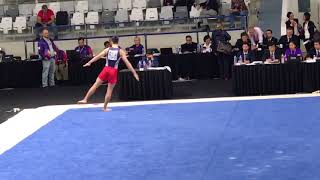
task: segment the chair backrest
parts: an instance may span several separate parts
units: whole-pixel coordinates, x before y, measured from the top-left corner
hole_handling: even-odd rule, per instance
[[[83,1],[76,1],[75,10],[75,12],[87,13],[88,11],[88,5],[89,7],[88,2],[89,1],[85,1],[85,0]]]
[[[102,0],[103,10],[108,11],[117,11],[118,9],[118,0]]]
[[[149,0],[147,7],[150,8],[157,8],[161,7],[161,3],[160,0]]]
[[[99,14],[100,13],[91,11],[89,12],[88,13],[86,19],[86,24],[99,24]]]
[[[143,11],[144,10],[135,8],[133,9],[132,10],[130,17],[130,21],[143,21],[144,19],[143,15]]]
[[[35,5],[33,10],[33,14],[35,17],[42,8],[42,6],[46,3],[38,3],[36,4]]]
[[[30,27],[34,27],[37,21],[37,16],[31,16],[27,22],[27,26]]]
[[[60,3],[61,7],[60,9],[61,11],[65,11],[69,13],[67,14],[71,14],[75,12],[74,3],[74,1],[64,1]]]
[[[0,5],[0,17],[3,17],[5,15],[4,10],[4,6]]]
[[[133,0],[133,4],[132,2],[133,6],[133,8],[144,9],[146,9],[147,4],[146,0]]]
[[[118,6],[119,11],[121,9],[127,10],[131,10],[132,8],[132,0],[120,0]]]
[[[108,23],[112,23],[114,22],[114,18],[115,14],[114,11],[103,11],[101,15],[100,22],[103,24]]]
[[[1,27],[3,28],[10,29],[11,28],[12,30],[13,21],[12,17],[3,17],[1,20]]]
[[[27,23],[26,17],[24,16],[18,16],[20,17],[16,17],[14,24],[13,22],[14,27],[26,27]]]
[[[146,16],[145,20],[148,21],[155,21],[159,20],[159,17],[157,8],[148,8],[146,11]]]
[[[180,19],[187,18],[188,18],[188,11],[187,6],[177,6],[176,8],[176,12],[174,14],[174,18]]]
[[[33,12],[34,7],[35,9],[35,4],[19,4],[18,9],[19,7],[19,15],[22,16],[28,16],[26,17],[32,16]]]
[[[7,16],[15,18],[15,17],[19,16],[19,9],[17,5],[8,5],[10,6],[5,6],[6,11],[5,14]]]
[[[55,16],[57,12],[61,10],[61,6],[60,2],[52,2],[48,4],[48,8],[52,10],[54,12]]]
[[[75,25],[83,25],[85,21],[84,13],[80,12],[75,12],[73,15],[72,20],[72,24]]]
[[[164,6],[161,8],[160,19],[165,20],[172,20],[173,18],[173,6]]]
[[[68,25],[69,23],[69,16],[67,11],[58,11],[56,15],[56,25]]]
[[[128,15],[128,11],[124,9],[119,9],[116,14],[115,18],[115,22],[128,22],[129,20]]]

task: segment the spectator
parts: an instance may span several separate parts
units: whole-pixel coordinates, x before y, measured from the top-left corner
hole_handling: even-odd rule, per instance
[[[42,29],[47,27],[48,28],[54,33],[55,38],[57,38],[57,34],[56,29],[52,26],[54,26],[55,17],[54,12],[50,9],[48,9],[47,5],[43,5],[41,10],[38,12],[37,17],[37,23],[35,25],[35,30],[37,38],[37,39],[40,38],[40,32],[42,32]]]
[[[273,33],[271,29],[268,29],[265,33],[265,37],[263,43],[263,45],[264,49],[268,49],[269,44],[272,43],[276,45],[278,44],[278,39],[274,37],[273,38]]]
[[[251,46],[251,42],[249,41],[249,37],[247,33],[246,32],[242,32],[241,34],[241,38],[237,40],[235,45],[234,50],[236,53],[237,54],[238,52],[243,50],[242,47],[243,43],[245,43],[249,44],[250,48]]]
[[[276,43],[275,43],[271,41],[270,41],[268,45],[268,48],[269,49],[265,50],[262,60],[269,63],[279,63],[281,59],[282,55],[281,50],[276,47]]]
[[[181,45],[181,52],[184,53],[193,53],[197,52],[198,46],[198,44],[192,41],[192,37],[189,35],[187,35],[186,38],[186,43]]]
[[[292,27],[288,27],[287,30],[286,35],[282,36],[281,37],[278,43],[280,47],[280,48],[282,51],[282,53],[285,53],[285,49],[286,51],[289,47],[289,43],[292,41],[296,43],[295,44],[298,46],[296,47],[300,47],[300,41],[299,37],[293,34],[293,29]]]
[[[134,40],[134,45],[132,45],[132,46],[128,48],[128,53],[131,55],[144,54],[144,47],[141,43],[141,38],[139,37],[135,37]]]
[[[212,53],[213,51],[213,46],[211,41],[211,37],[208,35],[207,34],[204,38],[204,44],[202,46],[202,53]]]
[[[42,32],[42,37],[38,42],[38,52],[40,57],[42,61],[43,66],[42,77],[42,87],[48,87],[48,82],[49,84],[49,86],[55,86],[54,74],[55,72],[55,56],[58,49],[54,42],[49,36],[49,32],[47,28],[44,28]]]
[[[289,48],[285,51],[285,57],[287,61],[290,57],[302,57],[303,54],[302,53],[301,49],[297,47],[296,43],[293,41],[292,40],[289,44]]]
[[[254,54],[250,49],[250,47],[248,43],[243,43],[242,50],[243,48],[243,50],[239,52],[237,56],[238,60],[241,60],[241,63],[246,64],[248,64],[254,61],[255,57],[254,58]]]
[[[258,49],[259,45],[262,45],[263,43],[263,34],[264,34],[260,27],[256,27],[252,26],[248,28],[248,33],[251,43],[251,50],[254,50]]]
[[[93,56],[93,52],[90,46],[86,45],[85,44],[84,39],[83,37],[79,37],[78,40],[78,47],[74,48],[76,49],[74,50],[80,54],[80,58],[84,59],[85,58],[92,58]]]
[[[68,80],[68,71],[67,60],[67,56],[64,50],[58,50],[56,57],[56,63],[55,72],[56,80],[60,81],[64,81]]]
[[[305,58],[310,59],[320,59],[320,41],[315,41],[314,44],[313,50],[312,48],[309,52],[308,50],[307,57]]]
[[[288,12],[287,15],[288,20],[286,22],[286,28],[288,29],[290,26],[293,30],[293,34],[298,36],[300,35],[299,32],[300,28],[301,30],[301,25],[299,23],[298,19],[294,18],[294,14],[292,12]]]
[[[104,43],[104,47],[107,48],[111,47],[111,45],[109,41],[105,41]]]
[[[305,46],[305,47],[308,53],[313,47],[313,38],[316,30],[316,26],[315,26],[314,22],[310,21],[311,16],[310,13],[306,12],[305,14],[304,12],[304,20],[303,27],[301,31],[301,37],[304,42]]]
[[[246,19],[245,15],[248,15],[248,9],[244,1],[245,0],[232,0],[231,3],[231,11],[229,20],[230,22],[230,28],[235,28],[235,17],[241,15],[241,23],[242,27],[246,27]]]
[[[228,41],[232,38],[231,37],[226,30],[225,32],[222,22],[218,22],[217,26],[217,30],[214,30],[212,34],[213,42],[214,52],[216,52],[220,70],[220,78],[223,79],[227,80],[231,78],[232,56],[231,58],[232,48]],[[225,47],[229,46],[230,45],[230,52],[223,52],[219,49],[221,49],[221,47]]]

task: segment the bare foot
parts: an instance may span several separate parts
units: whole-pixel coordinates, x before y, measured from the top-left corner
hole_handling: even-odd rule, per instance
[[[87,104],[87,100],[81,100],[76,103],[80,104]]]
[[[112,110],[112,109],[105,107],[102,109],[104,112],[108,112]]]

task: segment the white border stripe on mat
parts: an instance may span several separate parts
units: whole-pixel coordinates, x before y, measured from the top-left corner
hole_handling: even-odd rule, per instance
[[[89,108],[93,108],[102,107],[102,104],[89,104],[87,105],[66,105],[46,106],[34,109],[28,109],[24,110],[13,117],[9,119],[0,125],[0,155],[7,151],[26,138],[47,124],[66,111],[70,109]],[[150,101],[132,102],[126,102],[110,103],[110,107],[131,106],[145,105],[164,104],[189,103],[211,102],[232,101],[257,100],[277,99],[294,98],[315,97],[319,97],[318,95],[308,94],[297,94],[295,95],[288,95],[266,96],[242,97],[213,98],[197,99],[175,100]]]

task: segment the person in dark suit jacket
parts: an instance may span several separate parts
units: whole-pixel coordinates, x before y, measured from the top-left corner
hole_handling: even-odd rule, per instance
[[[286,28],[288,29],[290,26],[293,30],[293,34],[300,36],[299,35],[299,30],[301,29],[301,25],[299,25],[299,20],[295,18],[294,19],[294,14],[292,12],[288,12],[287,15],[288,20],[286,22]]]
[[[255,57],[253,51],[250,50],[250,47],[248,43],[243,43],[242,49],[244,49],[238,53],[237,58],[238,60],[242,59],[241,60],[243,64],[248,64],[254,61],[255,59]]]
[[[265,32],[265,36],[263,42],[263,47],[266,51],[267,50],[270,43],[274,43],[276,45],[278,43],[278,39],[274,37],[273,38],[273,33],[271,29],[269,29]]]
[[[312,58],[320,59],[320,40],[314,42],[314,47],[309,51],[307,53],[306,59],[314,59]]]
[[[189,35],[187,35],[186,38],[186,43],[181,45],[181,52],[184,53],[193,53],[197,52],[198,46],[198,44],[192,41],[192,37]]]
[[[305,43],[305,47],[308,53],[313,47],[313,38],[316,30],[316,26],[315,26],[314,22],[310,21],[311,14],[307,12],[305,13],[304,14],[304,21],[300,36],[301,36],[301,38]]]
[[[284,54],[285,50],[289,48],[289,44],[291,41],[295,42],[295,43],[299,49],[300,47],[300,41],[299,37],[293,34],[293,30],[292,27],[288,27],[287,30],[287,31],[286,35],[282,36],[281,37],[278,43],[279,46],[283,54]]]
[[[251,42],[247,33],[246,32],[242,32],[241,34],[241,38],[236,41],[233,51],[237,54],[238,54],[238,52],[243,50],[242,47],[243,43],[248,43],[251,48]]]
[[[263,55],[262,60],[269,63],[279,63],[281,59],[282,55],[281,50],[277,48],[275,43],[271,42],[268,45],[268,49],[266,50],[265,51]]]

